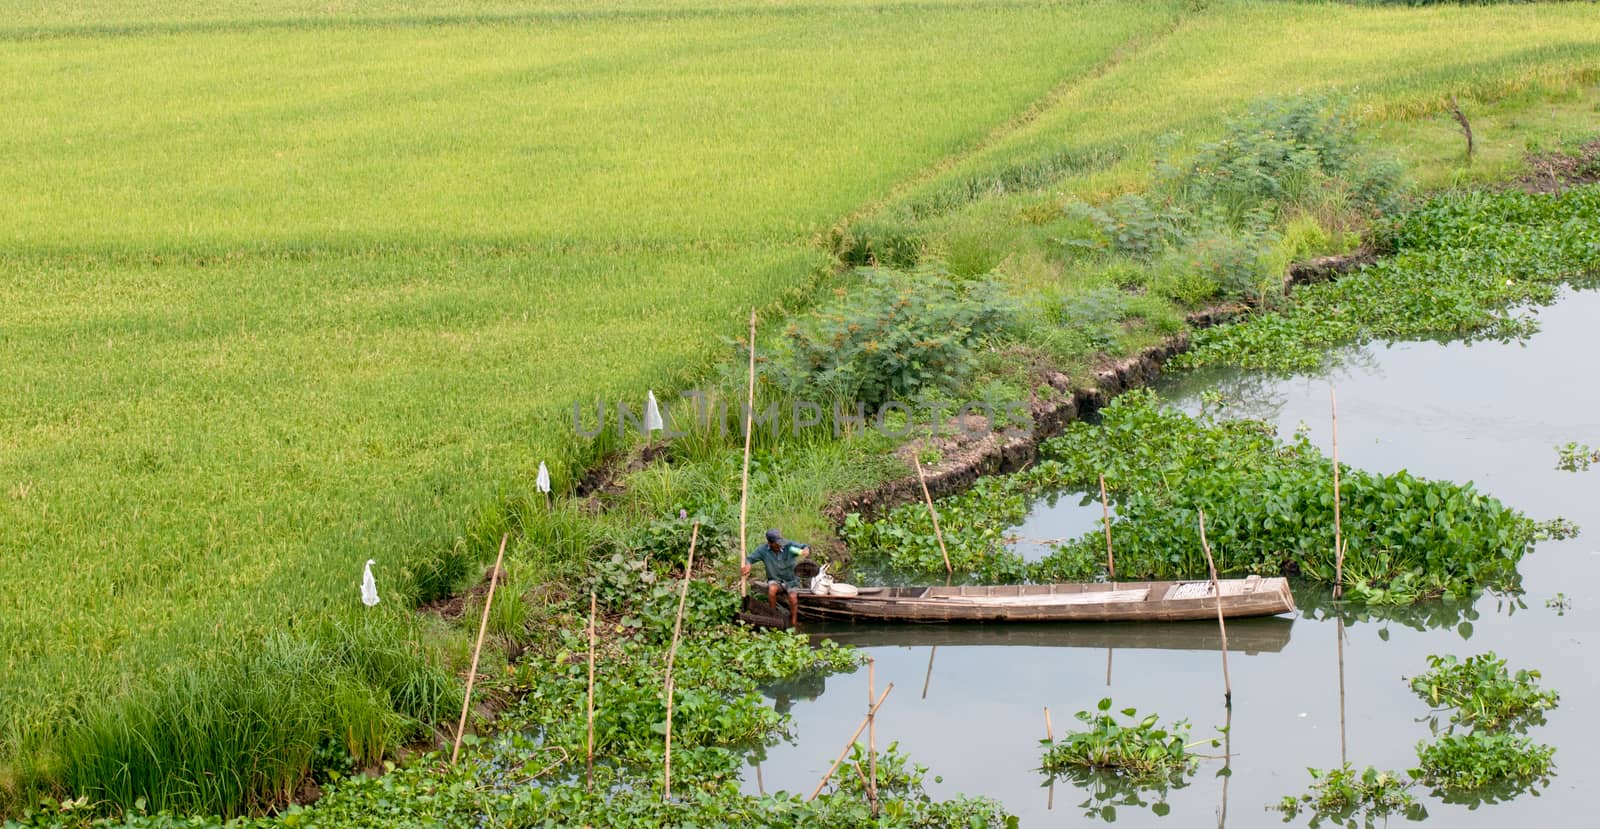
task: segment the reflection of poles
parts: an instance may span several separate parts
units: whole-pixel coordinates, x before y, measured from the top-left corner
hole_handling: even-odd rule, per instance
[[[1053,745],[1053,727],[1051,721],[1050,712],[1047,705],[1044,709],[1044,715],[1047,734],[1047,740]],[[1050,781],[1047,800],[1047,810],[1053,810],[1053,797],[1054,791],[1055,775],[1052,773]]]
[[[1347,765],[1346,718],[1346,705],[1344,655],[1344,645],[1345,631],[1343,618],[1341,613],[1337,618],[1339,697],[1341,764]]]
[[[915,463],[921,487],[930,515],[934,532],[940,548],[947,571],[947,578],[954,573],[942,535],[937,512],[927,486],[920,458],[914,458]]]
[[[663,801],[670,801],[670,774],[671,746],[675,690],[673,673],[676,649],[680,640],[682,620],[689,583],[692,577],[692,570],[699,525],[698,520],[692,525],[691,543],[689,549],[671,643],[668,654],[664,689],[665,703],[664,787],[663,792]]]
[[[762,776],[762,769],[759,760],[756,764],[756,774],[758,785],[758,791],[761,795],[765,796],[764,784]]]
[[[1108,646],[1107,651],[1106,684],[1106,686],[1110,688],[1112,677],[1112,658],[1114,649]]]
[[[1342,537],[1340,475],[1337,441],[1337,408],[1335,390],[1330,386],[1330,403],[1332,430],[1331,435],[1333,474],[1335,534],[1336,574],[1333,596],[1336,600],[1342,598],[1342,576],[1345,548]]]
[[[741,602],[745,599],[747,587],[747,579],[743,572],[743,566],[747,560],[747,515],[749,471],[753,430],[752,425],[755,383],[756,311],[752,308],[750,317],[749,362],[748,389],[744,428],[744,448],[741,481],[740,524],[740,572],[739,594]]]
[[[1228,788],[1231,777],[1231,718],[1232,714],[1231,705],[1226,708],[1226,718],[1224,730],[1224,748],[1225,752],[1221,798],[1221,805],[1218,820],[1218,829],[1224,829],[1227,816]]]
[[[875,698],[875,660],[869,657],[868,662],[868,757],[869,775],[866,788],[867,795],[873,816],[877,817],[879,810],[879,804],[876,783],[875,716],[873,705]]]
[[[927,696],[929,685],[931,681],[931,673],[937,649],[937,645],[930,647],[930,655],[926,672],[924,685],[922,691],[921,698],[925,700]]]
[[[1222,663],[1225,685],[1225,705],[1231,709],[1231,681],[1229,677],[1227,639],[1222,608],[1220,587],[1217,572],[1209,545],[1206,539],[1204,513],[1202,509],[1198,512],[1200,540],[1207,560],[1213,592],[1216,598],[1217,616],[1221,638]]]

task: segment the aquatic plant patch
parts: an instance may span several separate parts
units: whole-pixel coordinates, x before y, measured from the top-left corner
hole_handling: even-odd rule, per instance
[[[1287,372],[1312,371],[1326,364],[1334,346],[1373,341],[1411,339],[1440,334],[1464,338],[1522,339],[1537,330],[1537,319],[1520,309],[1553,301],[1562,282],[1585,277],[1600,269],[1600,185],[1553,194],[1533,194],[1516,191],[1447,193],[1433,197],[1380,230],[1380,243],[1394,254],[1339,280],[1298,288],[1284,310],[1197,332],[1190,349],[1171,363],[1176,368],[1222,365]]]
[[[1040,769],[1049,775],[1062,773],[1072,768],[1117,772],[1131,777],[1148,779],[1183,775],[1192,770],[1197,761],[1191,750],[1195,745],[1188,742],[1190,727],[1186,720],[1163,725],[1156,714],[1140,717],[1136,709],[1129,707],[1113,713],[1111,698],[1100,699],[1094,711],[1079,711],[1074,715],[1086,728],[1067,732],[1060,739],[1040,741],[1045,748]],[[1203,740],[1200,744],[1215,745],[1215,740]],[[1127,719],[1119,722],[1117,714]]]
[[[1587,471],[1593,464],[1600,463],[1600,450],[1578,442],[1570,442],[1557,447],[1558,459],[1556,467],[1558,470],[1576,472]]]
[[[1560,696],[1555,690],[1539,688],[1540,671],[1521,669],[1513,673],[1507,668],[1506,661],[1489,652],[1460,659],[1453,655],[1432,655],[1428,657],[1429,671],[1408,680],[1408,685],[1417,695],[1436,708],[1451,710],[1450,726],[1468,726],[1476,730],[1521,730],[1529,726],[1542,724],[1544,712],[1556,707]]]
[[[1554,746],[1534,743],[1530,737],[1505,733],[1472,731],[1465,733],[1443,735],[1432,742],[1420,742],[1417,749],[1419,765],[1412,775],[1419,781],[1447,792],[1467,792],[1506,784],[1525,786],[1548,778],[1553,770]]]
[[[1312,827],[1326,821],[1339,825],[1373,825],[1397,814],[1403,814],[1407,819],[1418,820],[1426,817],[1426,811],[1409,791],[1414,784],[1399,772],[1382,771],[1370,766],[1360,770],[1346,763],[1339,768],[1321,769],[1308,769],[1312,781],[1307,791],[1299,795],[1286,795],[1276,806],[1289,820],[1306,811],[1312,814]]]
[[[1028,563],[1006,548],[1007,528],[1021,522],[1033,497],[1050,491],[1094,492],[1103,474],[1116,512],[1111,531],[1119,578],[1177,579],[1202,577],[1208,572],[1199,539],[1198,514],[1203,509],[1220,574],[1296,572],[1322,582],[1334,581],[1332,463],[1302,436],[1281,442],[1269,424],[1248,420],[1200,420],[1162,406],[1147,389],[1123,394],[1102,411],[1101,424],[1076,423],[1042,447],[1043,461],[1016,475],[983,479],[968,492],[938,501],[946,545],[956,568],[991,580],[1074,581],[1105,576],[1105,537],[1099,530],[1061,544],[1040,562]],[[1345,582],[1349,597],[1376,603],[1402,603],[1446,593],[1464,595],[1481,588],[1513,589],[1517,583],[1516,565],[1545,531],[1541,525],[1468,485],[1421,479],[1404,472],[1385,475],[1344,468],[1342,529],[1346,543]],[[842,533],[857,555],[880,558],[906,572],[935,573],[943,566],[926,507],[907,504],[875,522],[847,519]]]

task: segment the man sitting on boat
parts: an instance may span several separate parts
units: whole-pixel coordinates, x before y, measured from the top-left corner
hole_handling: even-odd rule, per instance
[[[790,627],[796,627],[798,619],[798,601],[793,591],[799,587],[799,580],[795,570],[798,560],[809,555],[810,546],[786,540],[776,528],[766,531],[766,544],[757,548],[750,553],[741,568],[741,576],[748,576],[754,563],[762,562],[767,576],[769,601],[774,610],[778,610],[778,596],[785,596],[790,608]]]

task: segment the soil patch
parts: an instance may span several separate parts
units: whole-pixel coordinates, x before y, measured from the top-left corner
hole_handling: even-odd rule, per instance
[[[1516,179],[1513,185],[1528,192],[1543,193],[1556,193],[1575,187],[1600,182],[1600,137],[1583,144],[1575,153],[1556,152],[1552,153],[1530,154],[1526,157],[1528,172]]]

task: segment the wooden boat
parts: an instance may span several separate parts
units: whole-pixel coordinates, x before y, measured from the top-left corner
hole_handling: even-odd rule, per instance
[[[820,595],[799,589],[799,617],[808,620],[844,620],[934,623],[959,622],[1083,622],[1216,620],[1219,600],[1224,618],[1271,616],[1296,610],[1287,579],[1254,576],[1220,581],[1220,600],[1209,581],[1136,582],[934,587],[865,587],[855,596]],[[757,600],[746,603],[747,611],[756,611],[767,603]]]
[[[816,644],[825,639],[843,645],[862,647],[994,647],[999,646],[1136,650],[1216,651],[1221,649],[1221,637],[1213,615],[1208,623],[1145,624],[1128,622],[1058,624],[1050,622],[903,624],[864,622],[809,622],[803,630]],[[1248,654],[1281,652],[1289,643],[1295,620],[1277,616],[1238,620],[1227,626],[1229,650]]]

